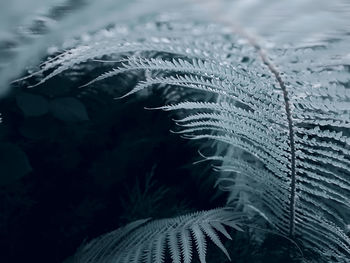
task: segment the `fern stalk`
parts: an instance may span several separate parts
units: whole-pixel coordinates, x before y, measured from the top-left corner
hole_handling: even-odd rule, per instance
[[[257,51],[262,61],[273,75],[276,79],[282,91],[284,102],[285,109],[288,125],[289,142],[290,146],[291,166],[291,190],[289,204],[289,237],[293,238],[295,234],[295,222],[296,184],[296,157],[295,142],[292,116],[291,112],[290,101],[287,88],[285,83],[276,67],[270,62],[261,46],[257,42],[252,36],[245,32],[246,31],[239,27],[234,27],[233,32],[237,33],[247,39],[250,45],[252,45]]]
[[[278,71],[274,68],[272,64],[265,60],[264,62],[275,76],[283,92],[283,94],[288,123],[289,135],[291,155],[291,185],[290,208],[290,218],[289,233],[290,237],[294,237],[295,227],[295,210],[296,190],[296,168],[295,161],[296,157],[295,150],[295,145],[293,125],[293,121],[292,121],[290,105],[287,88],[280,75]],[[263,60],[265,58],[262,54]]]
[[[260,47],[258,50],[262,60],[272,73],[275,77],[281,89],[282,89],[285,106],[286,115],[287,115],[289,135],[291,160],[291,188],[290,203],[289,210],[290,208],[289,227],[289,236],[294,238],[295,228],[295,212],[296,190],[296,166],[295,161],[296,157],[295,148],[295,143],[293,126],[293,122],[291,114],[290,102],[288,94],[287,88],[280,75],[278,71],[268,60],[266,56]]]

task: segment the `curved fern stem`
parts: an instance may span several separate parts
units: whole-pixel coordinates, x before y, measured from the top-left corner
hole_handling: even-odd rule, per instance
[[[290,214],[289,221],[289,236],[292,237],[294,236],[295,228],[295,212],[296,190],[296,166],[295,159],[296,161],[295,144],[293,125],[293,122],[291,112],[290,103],[287,88],[284,82],[281,77],[279,72],[267,58],[265,54],[261,48],[257,44],[253,45],[256,47],[263,62],[269,69],[275,77],[281,89],[282,89],[285,107],[286,115],[287,115],[289,135],[291,160],[291,191],[289,209]]]
[[[288,92],[286,85],[283,80],[279,72],[275,67],[268,59],[264,51],[263,50],[254,39],[242,30],[238,30],[240,34],[244,35],[244,36],[257,51],[262,61],[267,67],[275,77],[282,91],[284,100],[285,108],[288,124],[288,129],[290,146],[291,162],[291,190],[289,206],[289,236],[293,239],[295,232],[295,219],[296,185],[296,156],[294,132],[293,127],[293,123]]]
[[[296,166],[295,161],[296,157],[295,150],[295,145],[293,125],[293,121],[291,115],[291,111],[287,88],[280,75],[276,68],[268,61],[263,52],[260,49],[259,52],[263,61],[273,74],[276,78],[282,90],[285,104],[285,109],[287,117],[288,122],[289,136],[291,155],[291,190],[289,210],[290,214],[289,220],[289,236],[292,237],[294,236],[295,228],[295,211],[296,189]]]
[[[275,77],[282,91],[284,99],[285,109],[287,117],[289,138],[291,155],[291,192],[289,206],[289,235],[292,239],[295,234],[295,213],[296,191],[296,156],[294,132],[293,127],[293,123],[288,93],[287,88],[279,72],[269,60],[261,47],[253,37],[244,30],[238,25],[233,24],[225,19],[221,18],[217,19],[217,17],[222,17],[219,15],[213,9],[210,13],[214,15],[215,19],[227,25],[232,28],[233,32],[237,33],[246,38],[251,45],[256,49],[263,63],[267,66],[270,71]]]

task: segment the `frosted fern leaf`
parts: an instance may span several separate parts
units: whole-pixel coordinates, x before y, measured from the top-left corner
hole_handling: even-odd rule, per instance
[[[151,221],[148,219],[136,221],[109,233],[98,237],[82,247],[75,256],[75,262],[80,262],[85,263],[92,262],[96,263],[103,262],[119,263],[120,262],[155,262],[159,263],[164,262],[167,250],[173,262],[178,263],[182,262],[187,263],[191,262],[194,252],[197,252],[201,263],[205,263],[207,240],[208,238],[225,253],[228,258],[230,258],[229,254],[219,237],[221,235],[231,239],[225,227],[229,227],[241,232],[240,224],[243,220],[243,214],[227,209],[220,208],[207,211],[193,213],[173,218]]]

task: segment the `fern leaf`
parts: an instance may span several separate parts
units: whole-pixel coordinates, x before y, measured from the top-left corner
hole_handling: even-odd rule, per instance
[[[168,244],[170,256],[173,262],[191,262],[192,256],[192,251],[194,243],[201,262],[205,263],[206,247],[206,243],[205,236],[207,236],[229,257],[228,253],[217,234],[215,229],[219,228],[222,232],[227,233],[223,225],[228,225],[236,230],[240,230],[239,225],[243,220],[243,214],[227,209],[222,208],[212,210],[194,213],[173,218],[157,220],[149,222],[148,219],[134,222],[124,227],[99,237],[82,247],[77,253],[75,257],[77,262],[107,262],[155,262],[159,263],[164,262],[166,245]]]
[[[173,262],[176,263],[180,263],[181,261],[181,259],[179,247],[177,240],[177,232],[170,232],[168,236],[168,243],[170,250],[171,257]]]
[[[202,232],[198,226],[193,226],[191,229],[191,231],[194,237],[194,239],[198,253],[199,258],[201,263],[203,263],[205,262],[205,258],[207,246],[205,238]]]
[[[200,225],[202,230],[211,240],[216,245],[223,251],[229,260],[231,260],[231,259],[226,249],[219,238],[215,231],[210,224],[206,224],[204,223]]]
[[[180,236],[181,240],[180,241],[183,258],[183,262],[186,263],[190,263],[192,258],[192,251],[191,240],[191,236],[189,230],[185,229],[184,229],[180,232]],[[218,224],[220,224],[219,222]]]

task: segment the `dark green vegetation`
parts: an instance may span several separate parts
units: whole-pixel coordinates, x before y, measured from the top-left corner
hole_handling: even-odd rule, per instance
[[[70,81],[66,78],[59,78],[39,88],[29,90],[15,89],[10,96],[1,101],[1,111],[5,117],[4,123],[0,126],[1,136],[2,160],[12,160],[1,163],[1,181],[0,194],[1,198],[0,245],[1,249],[0,262],[61,262],[74,253],[84,240],[93,238],[135,220],[148,217],[157,218],[171,217],[194,211],[209,209],[225,205],[225,195],[214,187],[215,181],[211,167],[207,162],[191,165],[195,161],[200,160],[197,152],[198,148],[205,150],[206,145],[187,141],[168,131],[175,127],[171,119],[177,116],[159,111],[144,110],[145,106],[156,106],[164,103],[158,90],[152,90],[153,96],[139,96],[117,101],[109,94],[98,89],[76,90],[77,82]],[[261,244],[248,233],[233,232],[233,241],[228,240],[224,242],[233,262],[291,262],[289,250],[291,243],[286,239],[272,234]],[[59,98],[68,98],[73,101],[70,111],[58,111],[54,114],[43,105]],[[229,262],[225,255],[209,243],[207,258],[207,262]],[[119,96],[130,88],[120,79],[114,95]]]

